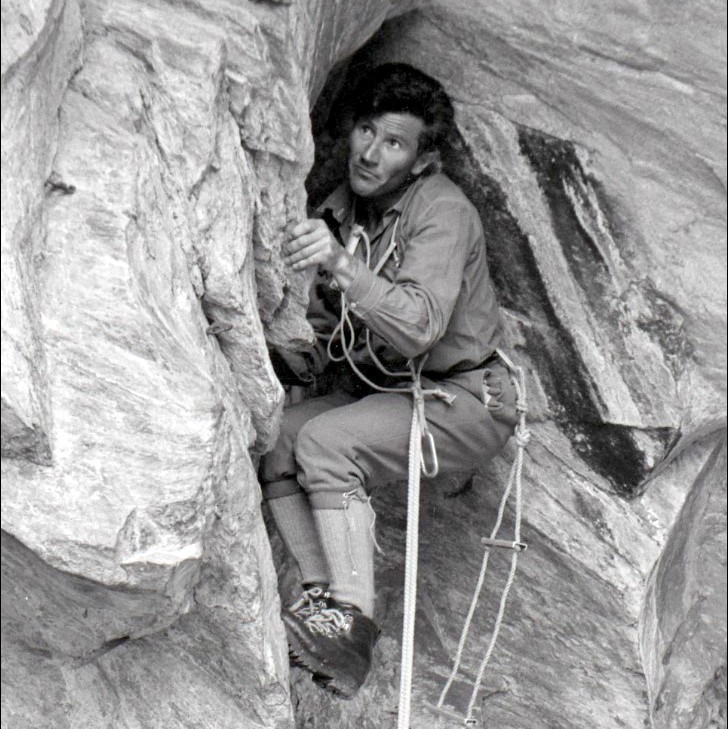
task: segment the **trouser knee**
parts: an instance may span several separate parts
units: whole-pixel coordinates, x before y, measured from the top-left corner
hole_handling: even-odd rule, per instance
[[[272,450],[262,458],[259,474],[263,487],[263,494],[266,499],[275,498],[300,491],[297,481],[299,467],[295,454],[295,444],[300,431],[308,423],[324,413],[350,403],[354,398],[343,393],[333,393],[333,394],[303,401],[284,410],[279,436]]]
[[[299,432],[294,444],[294,454],[299,470],[298,482],[308,495],[312,508],[317,509],[345,509],[351,497],[366,497],[365,485],[366,477],[363,467],[362,447],[347,437],[347,433],[341,432],[331,426],[324,416],[308,422]]]

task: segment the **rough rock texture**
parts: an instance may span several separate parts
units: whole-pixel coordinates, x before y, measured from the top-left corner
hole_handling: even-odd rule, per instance
[[[725,7],[706,0],[679,5],[630,0],[618,3],[428,1],[386,0],[293,2],[2,0],[2,227],[3,727],[293,727],[273,564],[259,506],[254,460],[275,437],[283,396],[267,358],[266,341],[292,347],[311,336],[304,320],[306,279],[287,275],[279,257],[284,228],[304,215],[306,174],[315,157],[308,110],[317,97],[318,159],[309,187],[313,199],[335,180],[338,146],[325,119],[351,73],[377,60],[408,60],[440,78],[456,101],[461,138],[448,155],[452,174],[476,203],[486,226],[491,264],[515,354],[528,371],[533,435],[526,470],[526,554],[482,698],[483,718],[502,729],[555,729],[725,726],[724,580],[725,514],[718,504],[725,450],[708,457],[725,427]],[[443,479],[427,488],[423,501],[421,573],[412,728],[450,726],[429,710],[449,667],[480,561],[479,537],[492,525],[507,467],[507,454],[473,479]],[[402,484],[376,492],[384,556],[379,562],[381,638],[372,677],[357,701],[338,703],[294,671],[294,706],[300,727],[386,729],[395,725],[405,517]],[[465,680],[473,680],[506,566],[494,559],[494,573],[465,656]],[[394,16],[366,49],[326,81],[328,72]],[[462,709],[468,686],[458,683],[449,703]],[[709,583],[694,581],[699,564]]]
[[[348,15],[338,3],[90,2],[53,0],[30,3],[3,2],[2,227],[3,727],[287,727],[293,724],[287,689],[288,668],[270,549],[261,517],[254,459],[275,437],[283,394],[268,361],[265,337],[293,345],[310,337],[304,316],[306,279],[288,279],[278,255],[283,229],[305,213],[304,179],[313,158],[308,104],[331,64],[360,45],[402,2],[364,2]]]
[[[391,22],[345,67],[340,68],[321,98],[316,114],[319,154],[308,188],[319,199],[340,167],[341,145],[335,141],[340,109],[335,98],[363,68],[384,60],[408,61],[441,79],[456,102],[461,137],[450,153],[447,168],[479,208],[486,230],[491,265],[517,358],[528,370],[533,437],[526,472],[526,552],[499,645],[481,695],[483,721],[505,729],[552,729],[725,726],[725,581],[717,578],[725,563],[725,512],[712,501],[710,527],[704,538],[694,506],[677,518],[684,500],[696,500],[707,477],[697,474],[725,425],[725,87],[723,66],[725,11],[714,3],[692,3],[688,8],[628,2],[607,9],[603,3],[475,3],[444,0]],[[450,667],[480,563],[479,536],[489,532],[507,471],[505,458],[474,479],[468,491],[450,500],[455,481],[434,485],[423,500],[420,594],[412,727],[450,727],[426,706],[436,701]],[[388,552],[380,566],[381,586],[378,614],[384,628],[375,671],[363,695],[350,705],[328,700],[303,675],[297,677],[296,694],[303,727],[373,727],[395,726],[397,657],[402,605],[404,490],[379,490],[380,530]],[[492,625],[507,566],[502,554],[465,651],[465,683],[457,684],[447,703],[462,712]],[[658,588],[644,589],[654,563],[661,556]],[[691,587],[701,564],[707,564],[705,588]]]
[[[726,441],[724,437],[716,446],[689,494],[651,577],[647,594],[641,639],[655,728],[726,726],[726,624],[719,616],[725,615],[726,593]]]

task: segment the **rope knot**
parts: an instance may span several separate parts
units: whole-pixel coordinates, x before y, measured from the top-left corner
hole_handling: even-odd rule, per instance
[[[524,448],[529,444],[531,437],[531,432],[528,428],[521,426],[517,426],[515,433],[516,441],[519,447]]]

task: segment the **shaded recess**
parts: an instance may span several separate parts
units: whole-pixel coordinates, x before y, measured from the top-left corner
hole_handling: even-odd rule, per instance
[[[14,458],[28,461],[41,466],[50,466],[52,462],[52,456],[47,436],[40,426],[35,424],[29,426],[22,422],[12,407],[3,400],[0,405],[2,416],[2,435],[0,441],[0,453],[3,458]]]
[[[555,313],[526,235],[508,208],[506,196],[497,181],[484,173],[463,136],[458,133],[444,157],[444,171],[463,189],[480,214],[488,244],[488,260],[501,305],[531,322],[524,329],[525,348],[551,404],[551,415],[572,442],[574,450],[622,496],[629,498],[639,495],[650,470],[642,450],[634,439],[633,428],[604,422],[600,414],[605,407],[579,354],[571,333],[564,328]],[[551,210],[554,230],[572,267],[574,277],[595,309],[603,308],[610,273],[597,247],[583,228],[564,190],[564,181],[571,181],[575,174],[584,175],[571,142],[544,136],[533,130],[522,129],[518,132],[522,153],[528,159]],[[311,114],[316,147],[315,161],[306,183],[311,208],[318,206],[332,189],[344,179],[349,123],[347,93],[354,87],[359,76],[376,64],[376,56],[388,39],[393,26],[386,22],[377,35],[356,54],[337,65],[331,72]],[[668,428],[655,430],[649,434],[667,445],[672,435]]]

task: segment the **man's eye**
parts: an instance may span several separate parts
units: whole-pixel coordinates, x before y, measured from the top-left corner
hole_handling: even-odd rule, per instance
[[[359,128],[359,132],[364,135],[368,136],[372,134],[372,129],[370,126],[366,125],[361,125]]]
[[[391,139],[389,141],[388,139],[388,144],[391,148],[396,149],[402,148],[401,147],[401,143],[399,140]]]

